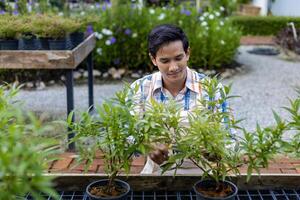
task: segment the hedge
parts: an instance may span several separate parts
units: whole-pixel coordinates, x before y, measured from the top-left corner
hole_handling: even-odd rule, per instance
[[[294,22],[295,26],[299,28],[300,28],[300,17],[290,17],[268,16],[264,16],[266,17],[260,16],[234,16],[229,18],[232,22],[232,24],[238,27],[242,30],[242,34],[245,35],[275,35],[282,29],[286,27],[287,27],[287,23],[292,22]]]

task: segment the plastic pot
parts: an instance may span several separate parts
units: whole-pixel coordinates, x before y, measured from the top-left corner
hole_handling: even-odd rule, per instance
[[[4,40],[0,40],[0,50],[18,50],[18,40],[6,40],[2,39]]]
[[[75,33],[71,33],[69,36],[69,42],[70,40],[69,48],[72,49],[79,45],[82,41],[83,43],[84,37],[84,33],[82,32],[73,32]]]
[[[227,185],[229,185],[232,189],[233,192],[228,196],[224,197],[209,197],[205,196],[196,189],[201,186],[204,187],[212,187],[216,186],[216,182],[212,180],[200,180],[194,184],[193,189],[196,194],[196,199],[199,200],[235,200],[236,194],[237,196],[238,189],[236,185],[229,181],[223,181],[220,183]]]
[[[19,49],[24,50],[37,50],[38,48],[38,43],[36,38],[31,38],[29,39],[23,38],[19,40]]]
[[[96,181],[89,184],[86,188],[86,193],[88,197],[88,199],[93,200],[127,200],[128,195],[129,195],[130,190],[130,186],[127,182],[117,179],[115,179],[115,184],[119,186],[120,186],[126,190],[127,191],[118,196],[110,197],[100,197],[93,195],[90,193],[90,189],[95,186],[103,186],[108,184],[109,180],[107,179],[103,179]]]
[[[67,45],[66,39],[58,39],[56,40],[50,39],[48,40],[49,44],[49,49],[52,50],[66,50],[66,45],[67,47],[66,43]]]
[[[50,49],[49,46],[49,41],[48,40],[50,39],[46,38],[39,38],[38,41],[38,49],[41,50],[49,50]]]

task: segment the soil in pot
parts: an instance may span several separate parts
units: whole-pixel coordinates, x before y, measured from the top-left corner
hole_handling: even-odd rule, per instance
[[[87,186],[86,190],[87,194],[91,200],[108,200],[106,199],[115,200],[126,200],[130,190],[130,185],[127,183],[121,180],[117,179],[113,182],[113,186],[109,188],[108,189],[108,184],[109,180],[107,179],[104,179],[93,182]]]
[[[90,193],[93,195],[100,197],[113,197],[120,196],[120,195],[125,193],[126,191],[126,189],[120,186],[116,185],[115,185],[110,188],[109,189],[107,185],[105,186],[95,186],[90,189]]]
[[[219,182],[219,186],[215,181],[207,180],[203,180],[205,181],[200,181],[195,184],[194,188],[197,195],[204,197],[202,198],[196,198],[199,199],[234,199],[234,198],[237,193],[237,189],[235,185],[229,181]]]

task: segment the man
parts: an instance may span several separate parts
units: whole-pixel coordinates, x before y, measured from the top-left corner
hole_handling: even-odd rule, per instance
[[[135,87],[138,84],[139,89],[136,95],[138,96],[138,105],[140,110],[144,111],[144,102],[154,98],[158,102],[166,103],[173,98],[182,108],[181,116],[187,116],[187,113],[197,106],[198,100],[202,98],[205,92],[202,92],[201,81],[205,76],[194,71],[188,68],[188,62],[190,55],[189,41],[183,30],[178,27],[167,24],[165,25],[160,25],[154,28],[150,33],[148,37],[148,45],[149,55],[152,62],[158,69],[160,71],[144,77],[134,82],[131,87]],[[152,173],[154,168],[161,164],[168,159],[168,148],[163,144],[157,146],[155,150],[149,154],[149,158],[142,173]]]

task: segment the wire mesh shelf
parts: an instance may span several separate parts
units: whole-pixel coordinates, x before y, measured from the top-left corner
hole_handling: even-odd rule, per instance
[[[300,190],[286,189],[279,189],[277,190],[243,190],[239,191],[236,200],[300,200]],[[196,200],[195,192],[191,191],[173,191],[175,192],[169,191],[143,191],[141,192],[131,191],[130,196],[129,194],[128,200]],[[89,200],[84,191],[59,191],[60,200]],[[34,200],[29,194],[23,200]],[[54,199],[45,195],[44,198],[48,200]]]

